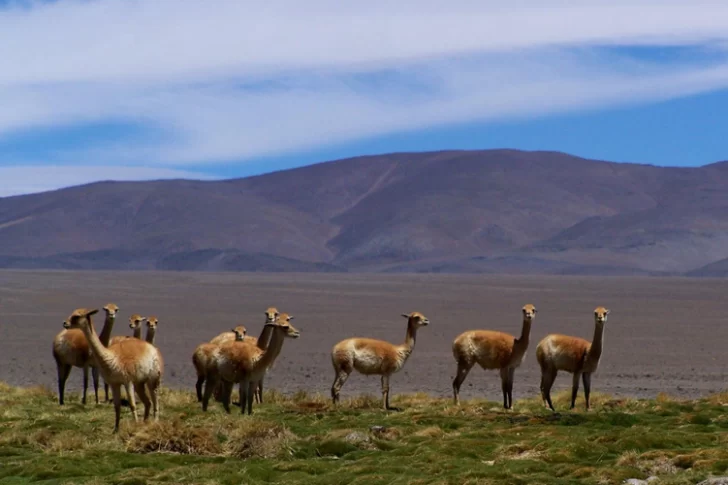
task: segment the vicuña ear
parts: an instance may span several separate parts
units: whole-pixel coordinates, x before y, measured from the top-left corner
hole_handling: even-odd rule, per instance
[[[605,311],[605,315],[608,315],[610,312],[610,310],[608,309]]]
[[[94,309],[89,311],[86,313],[86,316],[91,316],[97,313],[98,313],[99,310],[98,309]]]
[[[409,316],[411,315],[407,314],[404,313],[400,315],[403,317],[408,319],[411,317]]]
[[[288,318],[289,321],[294,319],[295,317],[291,315],[289,315]]]

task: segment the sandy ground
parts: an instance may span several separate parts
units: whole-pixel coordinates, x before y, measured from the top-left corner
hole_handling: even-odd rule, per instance
[[[16,385],[46,385],[56,389],[56,371],[51,352],[52,339],[61,329],[62,320],[76,307],[100,307],[111,301],[122,307],[113,334],[129,334],[127,319],[133,313],[159,316],[158,343],[166,362],[164,381],[167,386],[194,389],[195,375],[190,356],[196,345],[238,324],[245,324],[253,336],[261,331],[265,308],[272,305],[295,316],[293,323],[301,332],[300,339],[287,341],[280,356],[268,375],[265,387],[289,393],[300,390],[328,395],[333,378],[329,349],[339,340],[356,335],[379,338],[399,343],[404,339],[406,321],[399,314],[419,310],[430,319],[431,325],[420,330],[415,351],[402,371],[391,379],[392,393],[421,391],[441,396],[451,396],[451,382],[456,369],[450,346],[454,338],[464,330],[482,328],[520,334],[522,304],[533,303],[539,308],[527,356],[515,376],[514,399],[537,394],[540,375],[535,356],[537,342],[550,332],[593,338],[593,309],[602,304],[611,310],[605,333],[605,348],[598,373],[593,377],[592,390],[618,395],[648,397],[661,393],[690,398],[728,388],[728,308],[724,300],[728,290],[728,280],[674,278],[526,277],[427,275],[351,275],[105,272],[0,271],[0,380]],[[474,368],[462,388],[462,398],[479,396],[501,401],[498,372]],[[352,375],[341,394],[379,393],[379,378]],[[72,392],[81,389],[82,373],[74,368],[66,388]],[[561,372],[554,389],[570,388],[571,375]],[[102,315],[95,322],[101,327]]]

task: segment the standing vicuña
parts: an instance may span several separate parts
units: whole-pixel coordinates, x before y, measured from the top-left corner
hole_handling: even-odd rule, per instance
[[[106,382],[111,386],[115,410],[115,419],[114,432],[118,432],[119,428],[121,401],[121,386],[125,387],[134,420],[138,421],[134,390],[144,404],[145,410],[144,420],[148,419],[152,406],[155,421],[159,416],[158,394],[163,372],[163,362],[162,355],[156,347],[142,340],[134,338],[128,338],[111,345],[107,348],[101,343],[95,331],[91,317],[99,311],[79,308],[69,316],[68,323],[69,327],[80,328],[84,334],[93,352],[93,357],[100,372]],[[151,397],[147,395],[147,389],[150,393]]]
[[[544,404],[554,411],[551,399],[550,392],[558,371],[562,370],[573,373],[572,394],[570,410],[574,408],[579,386],[579,377],[583,379],[586,408],[590,408],[590,396],[591,374],[597,370],[602,352],[604,327],[610,310],[600,306],[594,310],[595,328],[594,337],[591,343],[582,338],[553,334],[548,335],[537,345],[537,359],[541,369],[541,393]]]
[[[142,325],[146,318],[138,314],[132,314],[129,318],[129,326],[132,330],[132,337],[119,335],[106,340],[103,339],[103,332],[100,338],[101,342],[107,347],[115,344],[129,338],[141,339],[142,331]],[[108,383],[104,382],[104,386],[105,402],[109,402],[109,387]]]
[[[352,371],[356,370],[365,375],[381,375],[382,398],[383,406],[387,410],[392,409],[389,404],[389,382],[390,376],[401,369],[413,351],[416,339],[416,333],[419,327],[429,325],[429,320],[419,312],[413,312],[409,314],[400,315],[408,320],[405,342],[398,346],[385,341],[368,338],[349,338],[341,341],[334,346],[331,354],[332,362],[335,372],[335,379],[331,389],[332,400],[335,406],[339,401],[340,391]]]
[[[223,404],[227,412],[230,412],[230,400],[232,389],[235,383],[239,383],[239,397],[242,413],[244,413],[247,405],[248,414],[252,414],[253,395],[259,382],[280,353],[285,338],[298,338],[301,333],[289,323],[294,317],[283,313],[276,322],[265,324],[273,327],[270,342],[266,349],[261,348],[262,343],[259,339],[257,347],[241,342],[221,346],[219,352],[220,356],[217,362],[217,367],[206,383],[203,399],[203,410],[207,409],[209,398],[218,382],[221,381],[223,386]]]
[[[204,342],[197,346],[193,352],[192,361],[196,371],[197,376],[196,387],[197,398],[198,402],[202,402],[203,396],[203,385],[210,375],[216,368],[216,361],[219,357],[219,346],[229,344],[234,341],[244,341],[246,338],[247,329],[241,325],[236,327],[232,328],[230,332],[224,332],[225,336],[229,333],[234,334],[234,339],[230,341],[226,340],[221,343]],[[216,397],[220,396],[219,387],[215,389]]]
[[[268,307],[265,312],[265,321],[259,337],[249,336],[246,335],[244,342],[258,348],[265,350],[269,344],[273,327],[267,324],[273,323],[277,321],[280,314],[276,307]],[[220,344],[228,342],[232,342],[235,338],[234,332],[224,332],[209,341],[213,344]],[[263,378],[261,378],[256,388],[254,395],[255,402],[259,404],[263,404]],[[215,392],[217,397],[219,388]]]
[[[64,405],[65,384],[73,367],[83,368],[83,388],[82,403],[86,404],[87,399],[88,377],[89,368],[91,367],[96,405],[99,403],[98,392],[99,376],[92,357],[88,341],[80,330],[71,328],[64,322],[64,329],[53,340],[53,356],[57,367],[59,399],[59,404]],[[104,308],[106,316],[100,339],[104,345],[108,344],[111,333],[119,307],[112,303],[108,303]]]
[[[484,369],[500,369],[503,396],[504,408],[509,410],[512,406],[512,393],[515,369],[522,363],[528,347],[532,321],[535,317],[537,311],[533,304],[527,304],[522,308],[523,318],[521,336],[517,339],[512,335],[503,332],[486,330],[473,330],[462,333],[454,340],[452,348],[457,365],[457,374],[453,381],[454,402],[459,405],[459,392],[461,386],[472,367],[477,363]]]

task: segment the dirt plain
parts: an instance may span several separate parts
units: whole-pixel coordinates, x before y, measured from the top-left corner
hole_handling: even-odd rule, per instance
[[[593,379],[592,390],[621,396],[654,397],[659,393],[688,398],[724,390],[728,385],[728,313],[724,299],[728,291],[728,280],[690,278],[522,276],[409,274],[322,274],[21,271],[0,271],[0,380],[16,385],[44,385],[56,389],[56,372],[50,346],[64,319],[75,307],[100,307],[114,301],[121,309],[113,334],[129,334],[128,317],[132,314],[155,315],[160,319],[157,342],[165,358],[165,386],[194,389],[195,374],[190,357],[196,345],[238,324],[246,325],[251,335],[259,335],[265,308],[272,305],[295,316],[293,323],[302,332],[299,340],[288,340],[266,380],[266,388],[289,393],[301,390],[328,395],[333,376],[329,351],[336,342],[350,336],[368,336],[400,343],[404,339],[405,321],[399,314],[416,310],[424,313],[432,323],[419,332],[415,351],[403,370],[391,379],[392,392],[425,392],[439,396],[451,396],[451,382],[456,369],[451,350],[452,340],[464,330],[480,328],[502,330],[516,335],[520,334],[522,304],[534,303],[538,309],[527,356],[515,376],[514,399],[538,394],[539,372],[534,353],[539,340],[549,333],[562,333],[593,338],[593,308],[602,304],[611,310],[605,333],[605,346],[599,370]],[[473,368],[460,393],[463,399],[477,396],[501,400],[498,372]],[[364,393],[379,394],[379,378],[354,375],[346,383],[341,397]],[[82,380],[80,369],[73,369],[66,389],[80,392]],[[560,372],[554,389],[570,388],[571,375]]]

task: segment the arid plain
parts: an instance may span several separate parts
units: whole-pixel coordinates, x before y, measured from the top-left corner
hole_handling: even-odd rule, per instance
[[[539,371],[534,354],[538,341],[548,333],[563,333],[591,339],[594,328],[592,309],[600,304],[612,310],[605,331],[605,348],[599,370],[593,379],[592,391],[624,396],[653,397],[661,392],[678,397],[693,398],[728,388],[728,312],[724,298],[728,291],[728,280],[685,278],[631,277],[596,277],[400,274],[321,274],[21,271],[0,271],[0,380],[15,385],[44,385],[56,389],[56,372],[50,346],[65,317],[76,307],[100,307],[111,301],[122,308],[113,333],[129,335],[128,317],[134,313],[159,317],[157,342],[166,360],[164,386],[194,390],[195,377],[190,357],[196,345],[238,324],[246,325],[250,335],[259,335],[266,307],[273,306],[296,317],[292,323],[302,332],[299,339],[286,341],[281,355],[266,377],[266,388],[289,393],[300,390],[327,395],[334,377],[329,354],[332,345],[345,337],[364,336],[402,342],[406,324],[400,313],[421,310],[432,323],[419,331],[415,351],[403,370],[391,379],[392,394],[423,391],[438,396],[451,396],[451,382],[456,368],[451,349],[452,340],[463,330],[482,328],[520,334],[522,304],[533,303],[538,309],[527,356],[515,375],[514,400],[538,393]],[[480,397],[501,401],[498,371],[485,372],[475,367],[462,387],[461,398]],[[342,397],[365,393],[379,395],[379,378],[353,374],[342,390]],[[74,368],[68,382],[67,391],[79,392],[82,384],[82,370]],[[571,376],[562,372],[556,380],[556,390],[570,388]],[[95,322],[100,329],[102,317]]]

